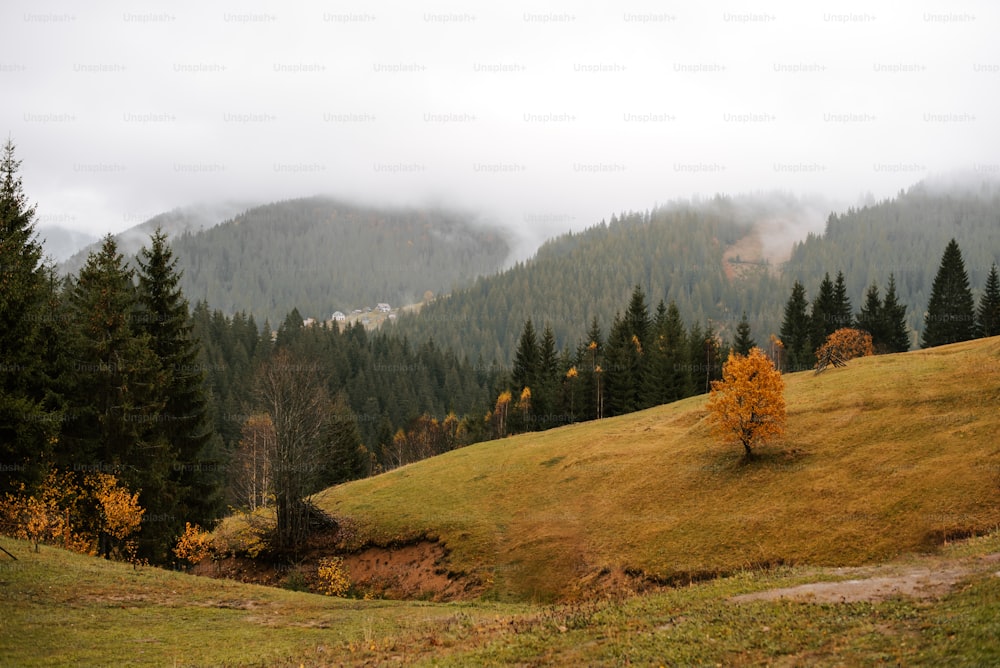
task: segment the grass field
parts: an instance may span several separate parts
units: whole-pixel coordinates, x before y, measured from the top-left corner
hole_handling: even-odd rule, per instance
[[[641,580],[675,583],[774,564],[853,565],[893,558],[906,552],[933,551],[947,539],[977,534],[1000,526],[1000,337],[923,351],[853,360],[847,368],[787,375],[788,434],[780,441],[763,449],[755,462],[743,464],[740,446],[720,444],[709,435],[704,396],[625,416],[474,445],[375,477],[332,488],[316,496],[320,507],[359,526],[355,542],[388,544],[424,536],[436,538],[450,550],[449,567],[456,572],[475,574],[487,585],[487,595],[498,600],[547,602],[572,598],[580,589],[598,585],[603,573],[633,572]]]
[[[457,665],[999,665],[1000,649],[1000,338],[924,351],[853,361],[844,369],[787,376],[788,434],[749,464],[740,463],[740,448],[709,438],[702,397],[618,418],[481,444],[322,493],[317,502],[354,527],[353,546],[401,543],[428,536],[448,548],[447,568],[482,580],[483,598],[453,603],[337,599],[98,560],[43,546],[36,555],[28,543],[0,538],[18,561],[0,555],[0,665]],[[927,598],[888,595],[850,602],[786,599],[733,602],[731,597],[820,581],[857,581],[861,572],[828,568],[891,561],[890,572],[951,573],[950,586]]]
[[[0,544],[19,558],[0,564],[0,664],[7,666],[131,666],[548,665],[872,665],[983,666],[1000,664],[1000,578],[989,569],[1000,569],[1000,560],[962,579],[959,588],[942,598],[919,600],[898,597],[879,602],[827,603],[786,600],[734,604],[729,597],[806,582],[844,578],[806,568],[778,568],[767,571],[747,571],[725,578],[641,596],[553,606],[483,602],[435,603],[345,600],[183,574],[98,560],[43,546],[37,555],[28,543],[0,537]],[[941,559],[1000,553],[1000,533],[947,547]]]

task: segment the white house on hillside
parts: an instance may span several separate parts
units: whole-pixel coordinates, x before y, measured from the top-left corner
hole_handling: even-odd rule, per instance
[[[388,303],[380,303],[376,305],[376,310],[385,313],[387,313],[392,309]]]
[[[342,311],[337,311],[332,314],[332,320],[336,322],[342,322],[346,320],[346,316]]]

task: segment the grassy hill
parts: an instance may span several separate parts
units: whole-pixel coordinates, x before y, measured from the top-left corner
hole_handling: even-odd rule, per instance
[[[317,496],[318,505],[337,516],[348,518],[358,527],[352,546],[398,543],[430,536],[448,549],[448,569],[481,580],[487,595],[503,600],[558,600],[604,588],[623,578],[635,585],[683,582],[754,567],[780,564],[855,565],[887,559],[906,552],[933,551],[946,540],[982,533],[1000,525],[1000,337],[927,350],[855,360],[847,368],[787,375],[788,426],[784,440],[764,448],[756,462],[742,464],[738,446],[721,444],[709,436],[704,396],[625,416],[474,445],[375,477],[329,489]]]
[[[749,465],[740,465],[738,448],[718,444],[707,437],[702,397],[615,419],[472,446],[374,478],[333,488],[320,495],[320,504],[353,522],[356,545],[436,538],[449,552],[448,567],[482,577],[488,596],[476,601],[449,603],[346,600],[110,562],[0,537],[0,544],[18,560],[0,554],[0,660],[6,665],[228,665],[251,666],[378,665],[658,665],[995,665],[1000,659],[995,630],[1000,626],[1000,411],[1000,337],[905,354],[851,361],[849,368],[788,376],[789,435]],[[570,597],[587,589],[622,594],[649,582],[692,579],[727,571],[727,577],[635,596],[603,596],[557,606],[522,601]],[[880,562],[893,557],[887,566],[827,569],[818,566]],[[943,541],[992,529],[989,535],[940,547]]]

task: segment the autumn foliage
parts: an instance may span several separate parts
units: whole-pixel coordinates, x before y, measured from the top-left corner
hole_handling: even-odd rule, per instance
[[[822,361],[837,358],[844,361],[859,357],[874,355],[874,351],[871,334],[860,330],[851,328],[840,328],[829,335],[821,347],[816,351],[817,365]]]
[[[17,493],[9,493],[0,498],[0,528],[4,534],[17,538],[31,540],[37,550],[40,543],[60,545],[67,549],[86,554],[97,554],[100,548],[109,557],[113,551],[120,556],[133,556],[135,545],[128,539],[140,529],[144,510],[138,503],[138,492],[133,493],[112,474],[100,473],[81,475],[51,470],[36,490],[30,492],[21,485]]]
[[[341,557],[321,558],[317,570],[320,591],[325,595],[342,597],[350,590],[351,583],[347,569]]]
[[[712,382],[708,406],[714,434],[725,439],[734,439],[742,445],[747,459],[752,456],[754,448],[783,433],[785,420],[784,382],[780,373],[762,350],[754,346],[747,357],[732,352],[723,368],[723,379]]]
[[[186,523],[184,533],[180,536],[174,549],[174,553],[177,558],[188,562],[192,564],[196,564],[213,555],[212,535],[202,530],[199,526]]]

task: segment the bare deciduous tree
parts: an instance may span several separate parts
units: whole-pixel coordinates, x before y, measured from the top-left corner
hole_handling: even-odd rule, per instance
[[[275,435],[267,452],[276,510],[276,549],[280,551],[295,551],[308,534],[313,507],[305,497],[316,491],[322,479],[327,451],[325,446],[331,402],[316,364],[299,361],[285,351],[278,351],[259,371],[256,384],[258,408],[270,415]]]
[[[273,423],[268,413],[250,415],[241,427],[241,440],[233,462],[232,473],[232,488],[238,504],[245,507],[253,513],[258,507],[268,507],[271,493],[271,474],[269,456],[274,447],[275,432]]]

